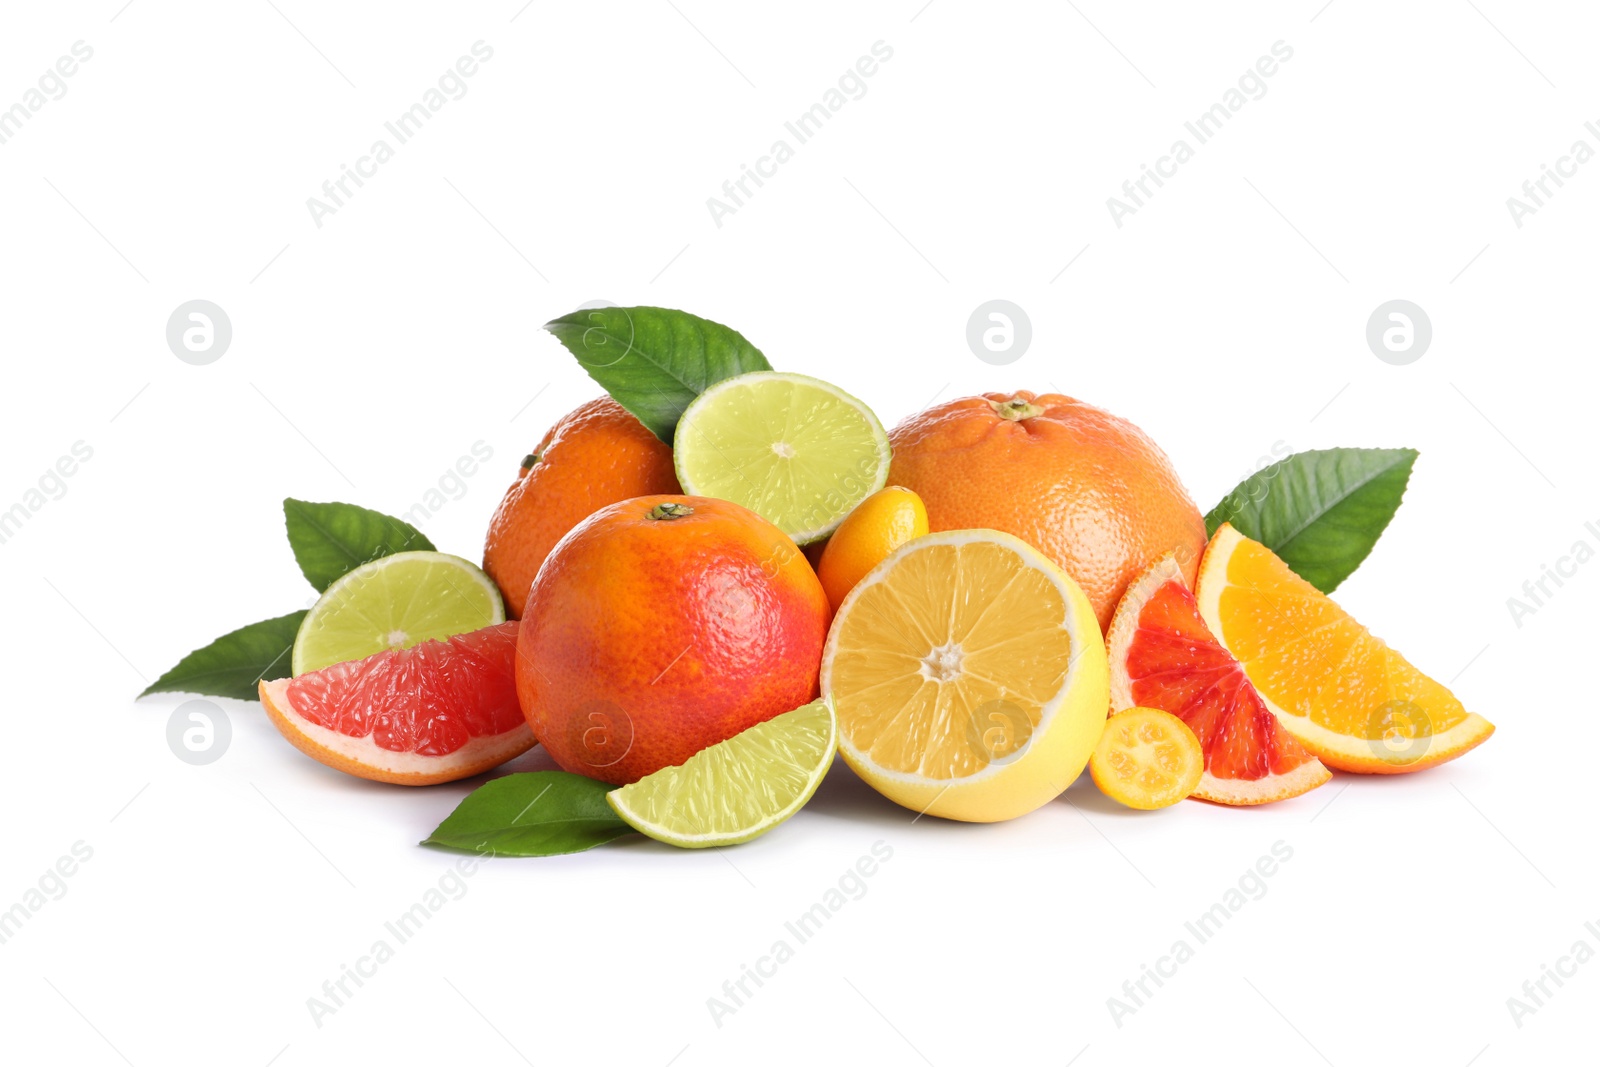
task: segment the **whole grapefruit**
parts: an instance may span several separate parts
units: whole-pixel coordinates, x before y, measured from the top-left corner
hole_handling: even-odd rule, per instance
[[[728,501],[691,496],[653,494],[604,507],[575,527],[552,551],[531,587],[519,635],[517,682],[519,700],[532,731],[561,768],[621,786],[674,764],[749,727],[814,700],[829,615],[827,598],[812,568],[789,536],[753,512]]]
[[[500,589],[509,617],[521,617],[529,588],[550,550],[575,525],[603,506],[637,496],[679,492],[671,449],[617,402],[605,396],[582,404],[557,422],[524,461],[515,481],[510,485],[491,520],[486,539],[483,568]]]
[[[1022,538],[1060,565],[1087,593],[1104,632],[1128,583],[1167,553],[1173,553],[1191,587],[1207,540],[1204,520],[1162,450],[1133,423],[1064,395],[1021,391],[962,398],[933,407],[904,421],[890,433],[893,455],[889,479],[922,497],[932,532],[976,527],[996,529]]]

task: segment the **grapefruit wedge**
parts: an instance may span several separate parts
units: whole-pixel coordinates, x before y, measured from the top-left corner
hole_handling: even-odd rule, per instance
[[[1300,743],[1334,769],[1365,773],[1405,773],[1433,766],[1461,755],[1485,741],[1495,728],[1478,714],[1469,713],[1446,687],[1424,674],[1294,572],[1270,550],[1224,523],[1216,532],[1202,558],[1196,596],[1202,617],[1224,646],[1236,657],[1267,705]]]
[[[523,753],[536,743],[519,706],[514,680],[518,622],[510,621],[440,640],[434,640],[258,685],[262,704],[277,729],[301,751],[324,764],[358,777],[395,784],[426,785],[450,781],[481,773]]]
[[[1116,610],[1108,636],[1112,709],[1153,708],[1176,715],[1193,731],[1204,754],[1204,771],[1190,796],[1231,806],[1257,805],[1298,796],[1328,781],[1331,773],[1281,725],[1237,661],[1208,628],[1173,556],[1167,555],[1130,584]]]

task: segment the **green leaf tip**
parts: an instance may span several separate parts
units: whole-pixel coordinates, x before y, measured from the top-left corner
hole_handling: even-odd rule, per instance
[[[608,394],[666,443],[671,444],[677,423],[689,403],[710,385],[741,373],[772,369],[765,356],[734,329],[679,310],[642,306],[581,309],[543,324],[575,356],[582,367]]]
[[[1204,517],[1209,537],[1224,521],[1275,552],[1290,568],[1325,594],[1333,592],[1367,557],[1401,505],[1418,452],[1414,449],[1335,448],[1295,453],[1247,477]]]
[[[286,532],[301,572],[318,592],[324,592],[338,578],[371,560],[403,551],[434,551],[434,545],[415,527],[398,518],[356,505],[338,502],[319,503],[286,498],[283,503]]]
[[[258,698],[256,683],[286,677],[291,673],[290,654],[295,637],[307,611],[301,610],[239,628],[192,652],[140,693],[139,697],[162,692],[184,692],[254,701]]]

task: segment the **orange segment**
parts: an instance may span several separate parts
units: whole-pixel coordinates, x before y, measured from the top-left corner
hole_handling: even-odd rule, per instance
[[[1113,715],[1107,722],[1089,764],[1093,781],[1108,796],[1126,806],[1150,811],[1169,806],[1189,796],[1200,783],[1205,761],[1199,740],[1182,720],[1160,709],[1133,707]]]
[[[1235,657],[1278,720],[1309,750],[1335,769],[1372,773],[1400,773],[1426,768],[1459,756],[1487,739],[1495,727],[1466,708],[1447,688],[1430,678],[1348,615],[1338,605],[1297,575],[1270,550],[1224,524],[1213,537],[1203,558],[1197,589],[1197,602],[1205,622]]]
[[[1204,755],[1205,770],[1192,796],[1227,805],[1253,805],[1291,798],[1327,782],[1331,773],[1281,726],[1237,662],[1208,629],[1173,557],[1163,558],[1131,583],[1115,614],[1108,639],[1113,707],[1140,706],[1161,709],[1179,717],[1195,734]]]

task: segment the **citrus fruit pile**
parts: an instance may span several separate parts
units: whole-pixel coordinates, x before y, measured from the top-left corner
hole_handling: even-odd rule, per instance
[[[1344,612],[1327,594],[1365,558],[1402,500],[1416,452],[1344,448],[1294,454],[1255,474],[1203,517],[1164,452],[1133,423],[1069,396],[1018,391],[961,398],[912,414],[888,433],[868,405],[828,381],[776,370],[736,331],[682,312],[646,307],[586,309],[547,325],[607,393],[562,417],[526,456],[489,523],[481,567],[439,551],[408,523],[352,505],[284,502],[291,548],[319,596],[312,608],[242,628],[191,654],[147,690],[257,696],[276,728],[299,750],[338,772],[419,786],[481,775],[538,745],[558,769],[503,774],[469,794],[426,843],[498,854],[545,855],[577,851],[636,832],[684,848],[746,843],[799,812],[833,766],[835,754],[884,798],[920,814],[979,823],[1017,818],[1056,800],[1084,770],[1112,801],[1144,811],[1190,799],[1248,807],[1299,798],[1342,772],[1392,774],[1432,767],[1482,744],[1494,727]]]

